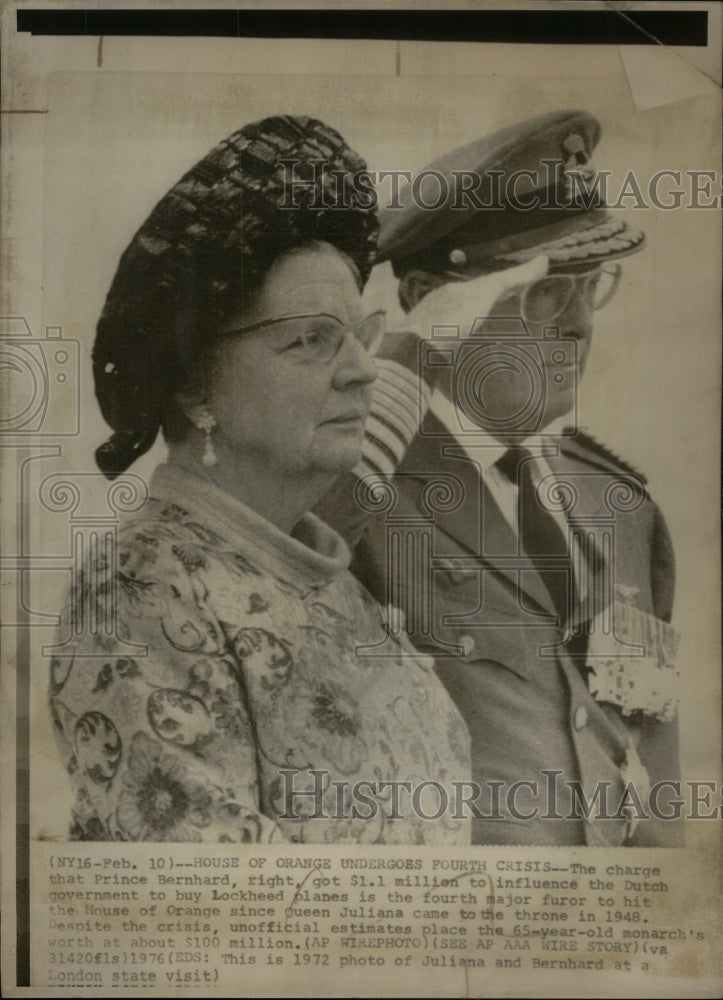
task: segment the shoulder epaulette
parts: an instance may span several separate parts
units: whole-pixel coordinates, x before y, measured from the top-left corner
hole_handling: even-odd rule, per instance
[[[582,450],[603,461],[606,467],[612,466],[615,471],[621,471],[629,473],[639,478],[643,483],[647,485],[647,477],[628,462],[624,460],[588,433],[579,430],[574,433],[574,437],[563,438],[562,449],[573,448],[576,444]],[[573,428],[565,428],[564,434],[568,434]]]

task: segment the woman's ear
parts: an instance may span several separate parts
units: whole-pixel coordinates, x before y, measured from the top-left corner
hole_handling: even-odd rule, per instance
[[[197,416],[206,409],[209,402],[209,386],[212,381],[211,377],[212,351],[198,355],[194,363],[185,370],[179,386],[174,395],[174,401],[176,406],[190,422],[197,426]]]
[[[425,296],[446,282],[444,277],[419,269],[410,269],[400,278],[398,290],[400,303],[405,312],[409,312],[417,306]]]
[[[162,421],[162,426],[165,439],[170,444],[176,444],[186,439],[191,426],[198,427],[198,422],[205,409],[205,394],[198,388],[191,386],[176,391],[165,406]]]
[[[174,397],[175,404],[184,415],[194,426],[198,426],[198,421],[199,417],[207,407],[204,394],[200,387],[189,387],[177,392]]]

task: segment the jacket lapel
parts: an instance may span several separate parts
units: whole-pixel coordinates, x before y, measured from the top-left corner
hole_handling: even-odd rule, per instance
[[[435,472],[455,476],[461,486],[463,499],[454,510],[433,512],[435,528],[451,539],[463,550],[463,554],[477,557],[477,564],[492,571],[499,578],[503,578],[515,600],[518,594],[524,606],[534,614],[556,615],[554,602],[533,564],[519,549],[518,539],[484,482],[481,467],[470,459],[456,440],[434,415],[429,415],[424,422],[424,432],[416,436],[399,468],[400,473],[426,483],[433,479]],[[430,512],[425,510],[421,490],[417,496],[417,508],[428,517]],[[441,547],[437,539],[434,555],[452,555],[456,553],[436,551]]]

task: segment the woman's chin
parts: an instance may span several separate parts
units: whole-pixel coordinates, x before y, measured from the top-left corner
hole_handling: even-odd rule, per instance
[[[317,450],[314,463],[317,468],[331,474],[337,475],[352,468],[360,461],[362,453],[363,432],[353,435],[349,434],[341,435],[332,441],[325,442],[325,447]]]

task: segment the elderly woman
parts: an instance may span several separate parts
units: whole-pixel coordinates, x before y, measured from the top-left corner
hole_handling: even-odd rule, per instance
[[[468,739],[464,724],[428,663],[401,638],[392,657],[383,611],[348,571],[349,551],[340,537],[308,511],[340,474],[359,462],[375,370],[373,355],[382,333],[381,316],[362,316],[360,294],[373,262],[377,224],[373,212],[353,203],[353,174],[366,166],[335,131],[312,119],[283,116],[246,126],[213,149],[161,200],[124,253],[100,318],[92,361],[102,414],[116,433],[97,453],[98,466],[112,479],[152,445],[160,426],[169,445],[168,459],[153,475],[146,504],[120,526],[116,549],[78,574],[67,613],[79,641],[52,662],[51,704],[59,745],[75,790],[71,835],[75,839],[178,841],[360,841],[380,843],[465,842],[468,826],[452,816],[453,782],[468,778]],[[383,644],[385,657],[370,655],[369,648]]]

